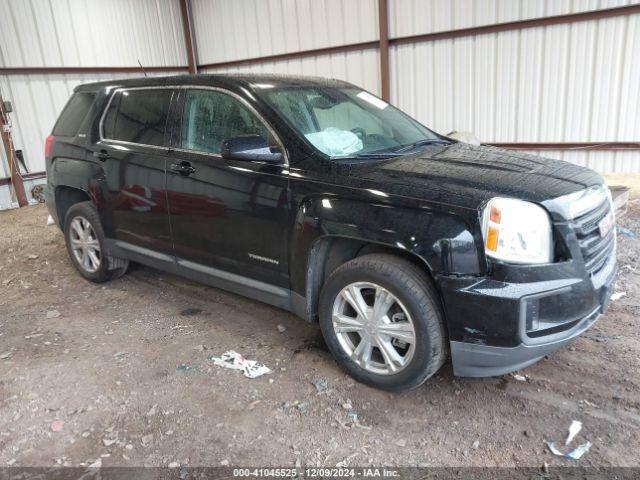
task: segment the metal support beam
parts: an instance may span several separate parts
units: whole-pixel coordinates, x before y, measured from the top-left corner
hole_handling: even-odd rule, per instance
[[[180,0],[181,15],[184,39],[187,56],[189,73],[193,74],[197,73],[197,68],[198,68],[192,32],[191,5],[190,0]]]
[[[390,101],[390,79],[389,56],[389,38],[388,31],[389,27],[388,20],[388,0],[378,0],[379,18],[379,50],[381,89],[381,97],[388,102]]]
[[[4,128],[9,124],[7,115],[4,110],[2,95],[0,95],[0,133],[5,151],[11,180],[19,207],[23,207],[29,204],[26,195],[22,178],[19,171],[19,166],[15,155],[10,132]]]

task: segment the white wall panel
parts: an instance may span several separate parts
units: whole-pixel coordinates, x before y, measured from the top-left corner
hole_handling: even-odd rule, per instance
[[[398,37],[415,35],[501,23],[602,9],[618,7],[634,3],[634,0],[389,0],[390,37]]]
[[[484,142],[572,142],[595,141],[639,141],[640,135],[640,15],[629,16],[480,35],[476,36],[403,45],[391,48],[390,59],[392,68],[391,87],[392,102],[438,132],[447,133],[453,130],[474,132]],[[636,171],[640,171],[640,152],[571,152],[567,158],[584,162],[603,162],[596,168],[601,171],[610,168],[630,168],[630,158],[636,155]]]
[[[136,66],[139,59],[143,65],[166,66],[187,65],[180,13],[179,0],[112,0],[108,1],[88,0],[0,0],[0,65],[7,67],[76,66]]]
[[[341,53],[281,61],[263,63],[220,69],[209,69],[205,73],[269,73],[329,77],[348,81],[374,93],[379,94],[379,61],[377,49],[364,50],[364,51]]]
[[[377,0],[192,0],[192,12],[199,63],[203,64],[257,57],[376,40],[378,36],[378,19]]]
[[[640,155],[637,150],[593,151],[587,151],[577,149],[573,150],[551,151],[550,150],[540,151],[525,151],[528,153],[543,157],[559,159],[590,168],[602,173],[609,173],[613,172],[626,173],[640,173]]]

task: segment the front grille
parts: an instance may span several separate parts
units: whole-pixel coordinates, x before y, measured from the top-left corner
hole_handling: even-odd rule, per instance
[[[607,199],[603,203],[589,212],[573,220],[573,225],[585,265],[586,270],[592,275],[598,272],[605,264],[613,250],[615,245],[615,225],[603,238],[600,234],[598,226],[599,222],[609,213],[611,208]]]

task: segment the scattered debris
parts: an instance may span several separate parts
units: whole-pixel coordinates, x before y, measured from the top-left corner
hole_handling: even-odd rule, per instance
[[[7,359],[11,358],[12,354],[12,352],[10,351],[8,351],[1,354],[0,355],[0,359],[4,360]]]
[[[527,377],[519,374],[514,374],[512,375],[515,380],[522,382],[527,382]]]
[[[149,444],[153,441],[154,435],[152,434],[148,434],[141,437],[141,444],[145,446]]]
[[[228,466],[229,464],[229,460],[225,459],[221,461],[220,460],[220,465],[224,466]]]
[[[586,405],[586,406],[594,408],[599,408],[599,406],[598,405],[594,403],[589,401],[590,400],[583,399],[585,400],[580,401]]]
[[[157,404],[154,404],[151,408],[146,414],[146,416],[154,416],[157,412]]]
[[[39,255],[35,254],[28,254],[27,257],[28,259],[33,260],[38,259],[39,257]]]
[[[352,410],[353,408],[351,401],[348,398],[346,402],[345,402],[341,405],[343,409],[348,410]]]
[[[479,440],[477,440],[473,442],[472,447],[473,449],[477,450],[479,448],[480,444]]]
[[[592,446],[591,442],[587,441],[586,443],[580,445],[566,454],[557,449],[554,442],[546,442],[549,449],[554,455],[563,457],[569,459],[575,460],[579,460],[585,453],[589,451],[590,447]]]
[[[314,386],[315,387],[317,392],[321,393],[325,392],[328,388],[328,381],[324,378],[317,378],[311,382]]]
[[[54,225],[55,223],[53,218],[50,214],[47,219],[46,225],[49,226]]]
[[[554,455],[563,457],[568,459],[577,460],[581,458],[589,450],[592,445],[589,441],[580,445],[567,453],[562,452],[556,447],[555,442],[548,442],[547,440],[546,444],[549,449]],[[570,425],[568,434],[565,442],[565,446],[569,445],[582,429],[582,422],[574,420]]]
[[[616,228],[618,233],[630,238],[636,238],[636,233],[633,231],[627,228],[617,225]]]
[[[406,447],[407,441],[406,443],[406,439],[403,438],[401,439],[396,440],[395,445],[399,446],[400,447]]]
[[[348,467],[351,460],[358,456],[358,453],[354,453],[343,460],[337,463],[336,466],[337,468],[341,468]]]
[[[280,324],[277,325],[277,329],[280,333],[284,333],[286,331],[286,327],[284,325]]]
[[[52,432],[57,432],[61,431],[65,423],[64,421],[60,420],[56,420],[51,423],[50,427]]]
[[[359,420],[359,418],[358,413],[352,410],[347,413],[348,418],[354,423],[358,422]]]
[[[177,370],[180,371],[196,371],[198,370],[198,366],[194,365],[184,364],[185,363],[178,365]]]
[[[208,359],[213,361],[216,366],[221,366],[230,369],[243,371],[244,375],[249,378],[255,378],[271,373],[270,369],[261,363],[254,360],[247,360],[240,354],[232,350],[223,353],[219,358],[211,354]]]
[[[108,447],[111,446],[116,443],[117,440],[115,439],[106,439],[106,438],[102,440],[104,446]]]
[[[623,291],[621,292],[616,292],[611,295],[611,300],[614,301],[618,300],[623,297],[627,295],[627,293]]]
[[[573,420],[569,428],[569,432],[567,437],[565,441],[565,446],[569,445],[574,438],[580,432],[582,428],[582,423],[579,421]]]
[[[201,352],[202,352],[208,349],[207,348],[205,345],[199,345],[194,347],[194,350]]]
[[[49,310],[51,311],[47,311],[46,316],[47,319],[51,319],[60,317],[61,315],[59,311],[57,310]]]
[[[628,205],[631,191],[629,187],[621,186],[614,185],[609,187],[612,197],[615,213],[616,218],[619,218],[627,213],[628,209]]]
[[[98,469],[102,467],[102,459],[100,458],[94,462],[89,465],[88,468],[93,468]]]
[[[173,461],[175,462],[171,462],[168,464],[168,468],[175,469],[173,468],[177,468],[181,465],[179,464],[181,463]]]

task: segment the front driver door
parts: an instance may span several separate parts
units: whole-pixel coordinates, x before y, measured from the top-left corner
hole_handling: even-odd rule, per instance
[[[266,124],[246,102],[234,94],[219,89],[194,87],[182,91],[181,108],[182,113],[174,143],[175,149],[167,167],[167,192],[175,255],[180,266],[215,275],[222,271],[282,287],[288,288],[287,239],[289,212],[286,165],[261,162],[223,159],[219,153],[222,140],[244,135],[259,135],[265,139],[274,138]]]

